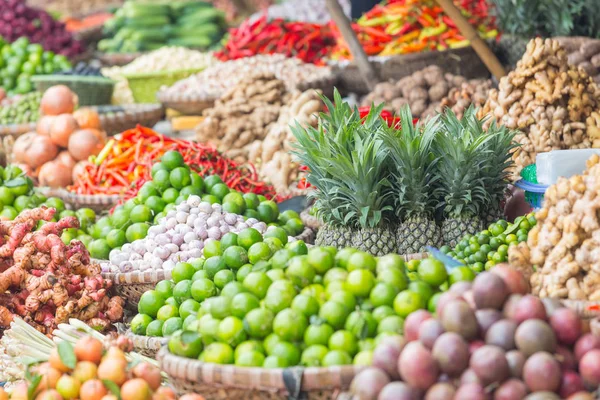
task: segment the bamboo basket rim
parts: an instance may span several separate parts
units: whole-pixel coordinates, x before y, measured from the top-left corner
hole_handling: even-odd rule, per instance
[[[307,367],[297,366],[284,368],[242,367],[230,364],[226,365],[209,363],[198,360],[185,358],[171,354],[166,346],[163,346],[156,355],[161,368],[171,378],[180,379],[190,381],[191,376],[194,375],[195,383],[217,385],[234,388],[241,388],[250,390],[269,391],[287,391],[284,375],[290,374],[303,377],[299,390],[303,392],[332,389],[340,389],[341,379],[332,379],[329,385],[320,385],[316,383],[322,380],[323,375],[329,374],[335,377],[340,377],[345,374],[355,375],[367,367],[350,365],[326,367]],[[239,374],[249,375],[253,378],[248,382],[237,382],[235,377]],[[268,376],[264,379],[258,379],[264,375]],[[170,364],[166,369],[165,364]],[[320,377],[322,379],[310,379]]]
[[[162,269],[158,270],[149,269],[141,271],[139,270],[128,272],[103,272],[102,275],[103,278],[111,280],[113,284],[124,285],[150,284],[159,282],[159,281],[171,279],[171,271]],[[106,260],[107,264],[111,262]]]

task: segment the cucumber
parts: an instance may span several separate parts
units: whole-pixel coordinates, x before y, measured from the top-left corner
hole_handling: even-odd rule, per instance
[[[139,29],[144,27],[144,25],[151,26],[160,26],[170,24],[170,18],[166,16],[162,16],[156,15],[158,16],[148,16],[131,18],[127,18],[125,21],[126,26],[130,26]]]
[[[201,9],[191,13],[183,16],[177,20],[177,24],[184,25],[190,22],[200,22],[204,23],[212,20],[217,21],[224,20],[224,13],[218,9],[212,8],[205,9]]]
[[[202,36],[209,36],[212,38],[219,36],[223,33],[221,29],[218,25],[210,24],[200,25],[202,26],[192,27],[178,27],[171,29],[170,33],[172,37],[179,38],[191,37]]]
[[[212,44],[212,40],[208,37],[195,37],[193,38],[190,37],[186,38],[173,38],[168,40],[168,45],[178,46],[198,48],[207,48]]]
[[[133,40],[136,40],[144,42],[148,41],[153,42],[162,42],[166,41],[168,37],[166,33],[161,29],[141,29],[136,31],[129,37]]]
[[[142,44],[142,50],[145,51],[150,51],[157,50],[165,46],[165,43],[151,42],[145,42],[143,43]]]

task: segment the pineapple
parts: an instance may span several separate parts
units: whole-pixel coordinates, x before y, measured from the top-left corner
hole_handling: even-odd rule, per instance
[[[450,109],[446,109],[441,118],[442,122],[441,131],[436,137],[435,143],[436,153],[439,157],[436,170],[439,176],[439,186],[442,200],[441,204],[445,218],[442,223],[442,236],[444,244],[454,247],[467,234],[474,234],[482,230],[483,224],[480,216],[486,206],[491,203],[491,197],[486,189],[485,180],[481,172],[485,165],[486,158],[491,156],[490,142],[494,136],[484,134],[483,129],[479,130],[473,126],[474,110],[470,109],[466,111],[464,117],[460,121]]]
[[[432,145],[440,126],[438,117],[431,118],[425,125],[419,124],[416,128],[412,123],[413,119],[409,107],[405,106],[400,110],[401,130],[393,128],[384,128],[380,130],[380,136],[389,149],[390,156],[394,169],[391,173],[393,178],[393,192],[395,199],[395,212],[401,222],[397,231],[398,253],[403,254],[425,252],[428,245],[439,247],[441,243],[441,232],[434,218],[435,209],[438,202],[437,193],[439,189],[435,185],[438,178],[435,173],[435,166],[438,160],[432,155]]]
[[[318,218],[326,224],[319,230],[316,243],[341,248],[349,246],[358,247],[375,255],[387,254],[396,250],[394,230],[387,227],[393,216],[392,209],[393,200],[391,196],[387,158],[387,152],[377,132],[383,125],[383,120],[379,117],[382,107],[374,107],[363,123],[358,111],[342,101],[337,90],[334,94],[334,104],[325,98],[323,99],[331,115],[322,114],[317,128],[296,125],[292,130],[297,140],[293,154],[309,169],[307,180],[317,189],[312,193]]]

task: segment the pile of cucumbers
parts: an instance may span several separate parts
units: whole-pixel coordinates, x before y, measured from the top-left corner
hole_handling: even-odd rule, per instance
[[[130,53],[155,50],[166,45],[189,47],[203,50],[210,49],[220,41],[227,29],[224,13],[214,7],[209,3],[201,1],[182,1],[155,3],[129,0],[122,7],[116,11],[115,17],[107,21],[104,26],[105,39],[101,40],[98,45],[99,50],[108,53]]]

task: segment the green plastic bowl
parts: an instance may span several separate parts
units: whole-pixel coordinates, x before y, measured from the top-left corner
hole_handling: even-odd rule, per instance
[[[110,104],[114,88],[116,82],[106,77],[94,76],[64,75],[34,75],[31,79],[37,90],[43,92],[49,88],[56,85],[64,85],[70,88],[78,97],[78,104],[81,106],[89,106]]]
[[[130,90],[132,91],[133,97],[136,103],[154,103],[158,102],[156,95],[159,90],[162,86],[171,86],[176,82],[197,73],[201,72],[204,68],[199,69],[183,70],[156,72],[151,73],[129,74],[123,76],[127,79]]]

